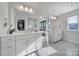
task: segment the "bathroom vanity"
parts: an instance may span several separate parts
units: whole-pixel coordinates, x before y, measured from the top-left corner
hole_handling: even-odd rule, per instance
[[[17,55],[21,55],[22,56],[26,55],[29,52],[27,50],[29,50],[26,48],[32,44],[34,45],[33,47],[34,49],[38,49],[39,47],[37,48],[37,47],[35,47],[34,43],[38,42],[36,41],[38,37],[40,37],[42,33],[41,32],[33,32],[34,33],[12,34],[12,35],[9,34],[9,35],[2,35],[0,36],[0,54],[1,56],[17,56]],[[36,42],[35,41],[36,41]],[[32,49],[33,50],[33,49]],[[32,52],[32,51],[31,52]],[[29,53],[30,53],[30,52]]]
[[[1,31],[0,36],[0,56],[15,56],[19,55],[23,56],[29,53],[39,49],[40,48],[42,47],[38,45],[41,43],[38,43],[42,41],[36,39],[40,37],[41,37],[42,32],[40,32],[40,20],[36,17],[33,15],[17,9],[18,8],[14,8],[17,6],[13,3],[14,4],[10,3],[8,4],[4,4],[6,5],[2,4],[0,6],[3,7],[4,7],[2,12],[6,11],[4,12],[6,13],[2,13],[3,15],[2,19],[1,17],[2,20],[0,21],[7,20],[4,22],[4,26],[2,21],[1,24],[0,28],[1,26],[0,33]],[[11,30],[14,29],[15,29],[15,31],[11,31],[13,32],[11,33],[16,32],[15,34],[7,34],[11,28]],[[9,12],[8,10],[9,7]]]

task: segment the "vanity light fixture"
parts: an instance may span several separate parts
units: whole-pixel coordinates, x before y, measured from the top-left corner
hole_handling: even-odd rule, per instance
[[[28,13],[33,13],[33,9],[31,8],[26,7],[28,6],[20,5],[19,8],[21,11],[30,12]]]

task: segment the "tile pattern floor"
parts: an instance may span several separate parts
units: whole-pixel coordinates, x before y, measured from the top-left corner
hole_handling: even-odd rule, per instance
[[[58,51],[50,46],[48,47],[46,47],[41,49],[36,52],[38,52],[40,56],[47,56],[57,53]]]

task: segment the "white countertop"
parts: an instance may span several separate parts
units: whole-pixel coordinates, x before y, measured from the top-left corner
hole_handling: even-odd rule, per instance
[[[0,37],[11,36],[23,35],[28,35],[33,34],[44,33],[42,32],[30,32],[28,33],[18,33],[8,34],[0,35]]]

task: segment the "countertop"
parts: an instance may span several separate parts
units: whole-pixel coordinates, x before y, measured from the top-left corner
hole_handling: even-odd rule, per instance
[[[36,34],[42,33],[44,32],[31,32],[27,33],[18,33],[8,34],[0,35],[0,37],[12,36],[24,35]]]

